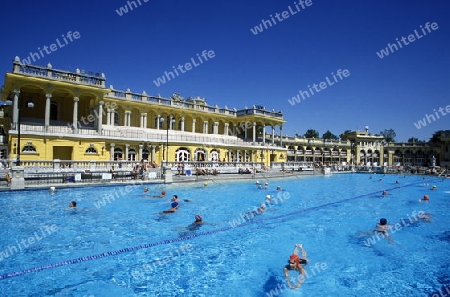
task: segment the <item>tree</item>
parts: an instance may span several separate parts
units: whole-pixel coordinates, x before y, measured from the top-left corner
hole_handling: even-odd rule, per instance
[[[319,138],[319,132],[317,130],[311,129],[309,129],[305,132],[304,137],[307,138]]]
[[[322,135],[322,139],[327,140],[338,140],[339,138],[328,130]]]
[[[380,132],[380,134],[384,137],[385,141],[389,143],[390,142],[395,142],[396,134],[394,130],[392,129],[386,129]]]
[[[412,137],[408,139],[407,142],[410,143],[425,143],[425,141],[421,140],[417,139],[419,138]]]
[[[445,131],[444,130],[440,130],[433,133],[433,134],[429,141],[431,143],[435,143],[440,141],[441,133]]]
[[[350,132],[352,131],[350,130],[345,130],[341,135],[340,133],[340,137],[339,135],[340,139],[343,139],[345,134],[349,133]]]

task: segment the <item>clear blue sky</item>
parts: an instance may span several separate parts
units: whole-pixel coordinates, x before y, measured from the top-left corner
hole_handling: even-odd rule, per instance
[[[345,130],[363,129],[367,124],[373,134],[391,128],[397,132],[397,141],[405,141],[412,136],[427,141],[436,130],[450,129],[450,115],[442,116],[418,130],[414,124],[439,108],[450,105],[449,87],[450,51],[450,2],[441,0],[363,1],[358,0],[328,1],[311,0],[313,4],[297,13],[294,0],[271,1],[267,0],[223,1],[187,0],[164,0],[134,1],[138,6],[131,11],[126,0],[72,1],[50,0],[36,1],[7,0],[2,2],[0,62],[1,73],[11,71],[13,57],[17,55],[22,59],[44,46],[49,46],[69,31],[78,31],[81,37],[31,63],[43,66],[50,62],[54,68],[73,71],[77,68],[106,74],[107,84],[123,90],[129,88],[133,91],[168,97],[179,92],[183,97],[198,96],[206,98],[208,104],[240,109],[256,104],[283,112],[287,122],[283,128],[283,134],[301,134],[311,128],[323,133],[328,129],[337,136]],[[175,66],[189,62],[204,50],[213,50],[216,56],[158,87],[152,82]],[[338,69],[347,69],[351,75],[293,106],[287,101],[309,86],[331,79]],[[415,29],[422,37],[381,59],[376,53],[405,36],[413,34]],[[270,21],[270,15],[287,11],[288,17],[256,35],[249,30],[261,24],[262,19]],[[428,22],[438,24],[438,29],[424,36],[420,29]],[[127,5],[129,11],[119,16],[116,10]]]

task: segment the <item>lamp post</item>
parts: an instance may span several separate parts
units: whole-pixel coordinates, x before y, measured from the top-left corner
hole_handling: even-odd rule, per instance
[[[166,162],[166,167],[168,164],[168,150],[169,146],[168,141],[169,131],[169,127],[170,125],[175,123],[175,119],[171,119],[171,121],[168,121],[166,127],[166,151],[165,149],[166,156],[165,154]],[[161,116],[159,120],[161,124],[162,123],[164,122],[164,118],[162,117]],[[164,156],[164,152],[163,150],[163,154]]]
[[[19,106],[17,110],[18,116],[17,131],[17,135],[18,139],[17,139],[16,158],[16,166],[20,166],[20,162],[21,142],[21,128],[20,130],[21,123],[20,108],[20,104],[17,105]],[[27,102],[27,108],[34,108],[34,103],[32,102]],[[12,106],[13,104],[12,100],[8,100],[5,102],[5,106],[6,105]]]

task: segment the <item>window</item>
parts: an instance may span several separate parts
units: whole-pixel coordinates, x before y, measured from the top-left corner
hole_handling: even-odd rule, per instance
[[[36,153],[36,149],[33,145],[29,144],[28,144],[24,146],[22,150],[22,153]]]
[[[98,154],[97,150],[93,147],[88,147],[90,148],[86,149],[85,154]]]

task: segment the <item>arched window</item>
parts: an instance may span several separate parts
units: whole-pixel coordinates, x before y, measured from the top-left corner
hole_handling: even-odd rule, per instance
[[[176,160],[177,162],[190,161],[190,151],[186,148],[180,148],[176,150]]]
[[[36,153],[37,151],[36,152],[36,147],[31,144],[33,143],[29,142],[28,141],[27,145],[25,145],[22,149],[22,153]]]
[[[115,148],[114,151],[114,159],[115,161],[122,160],[123,152],[121,148]]]
[[[96,154],[98,153],[96,149],[94,147],[90,147],[86,149],[85,154]]]
[[[128,154],[128,161],[136,161],[136,153],[135,149],[129,149]]]
[[[216,150],[215,149],[211,151],[210,156],[210,161],[220,161],[220,153]]]
[[[198,161],[205,161],[207,159],[207,155],[205,151],[206,150],[201,149],[197,149],[195,152],[195,160]]]
[[[142,159],[144,160],[148,160],[150,153],[148,149],[143,149],[142,154]]]

